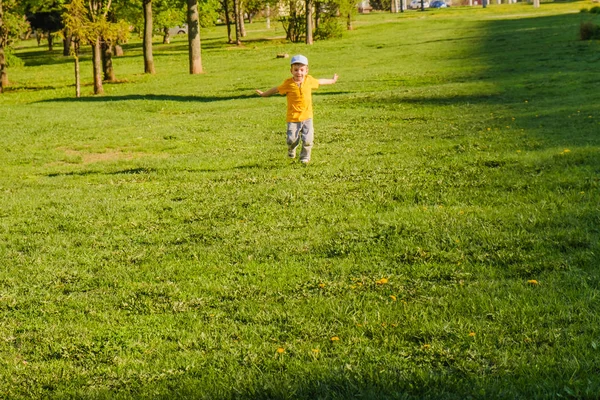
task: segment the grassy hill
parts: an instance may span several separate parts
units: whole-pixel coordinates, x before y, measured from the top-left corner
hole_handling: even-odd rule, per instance
[[[141,44],[136,37],[125,45],[125,56],[115,59],[118,84],[106,84],[104,96],[92,96],[90,54],[83,56],[83,98],[74,99],[72,60],[28,42],[19,43],[16,53],[25,63],[8,71],[12,85],[0,98],[0,398],[328,399],[489,398],[597,398],[600,391],[600,191],[600,42],[577,40],[581,21],[600,23],[598,15],[578,12],[592,2],[542,4],[539,10],[525,4],[360,15],[343,38],[310,45],[285,43],[280,25],[267,30],[260,21],[248,26],[250,35],[242,47],[226,45],[224,27],[202,30],[204,75],[188,75],[185,38],[155,45],[156,76],[144,75]],[[306,54],[314,77],[341,75],[337,85],[321,87],[314,95],[316,141],[310,166],[286,159],[284,97],[258,98],[253,90],[273,88],[289,76],[289,59],[276,59],[278,53]]]

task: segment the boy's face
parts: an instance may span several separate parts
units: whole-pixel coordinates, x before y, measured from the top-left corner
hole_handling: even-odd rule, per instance
[[[307,75],[308,71],[308,67],[307,65],[299,64],[293,64],[291,67],[291,72],[293,76],[294,81],[298,82],[302,82],[305,76]]]

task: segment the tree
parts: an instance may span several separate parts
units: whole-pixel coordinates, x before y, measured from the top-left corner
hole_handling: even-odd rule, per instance
[[[244,12],[243,4],[243,0],[233,0],[234,10],[234,14],[236,33],[236,45],[241,45],[241,37],[245,37],[246,35],[243,16]]]
[[[4,17],[3,4],[2,0],[0,0],[0,93],[2,93],[4,87],[8,85],[8,82],[6,70],[6,60],[5,51],[6,43],[8,40],[8,30],[4,22]]]
[[[143,14],[143,0],[113,0],[111,5],[110,12],[114,19],[120,21],[122,20],[127,21],[130,27],[139,32],[143,32],[144,21]],[[153,7],[154,3],[158,0],[153,0]]]
[[[202,66],[201,55],[200,29],[198,7],[198,0],[187,0],[187,12],[188,34],[189,56],[189,68],[190,74],[199,74],[203,72]]]
[[[79,52],[81,40],[90,36],[86,22],[86,10],[83,4],[83,0],[74,0],[66,7],[66,11],[63,15],[63,21],[69,33],[72,37],[73,46],[71,50],[71,54],[74,58],[75,85],[76,89],[76,97],[79,98],[81,94],[80,86],[80,75]]]
[[[268,3],[263,0],[245,0],[244,6],[245,4],[244,10],[248,17],[248,23],[252,23],[253,17],[262,11]]]
[[[227,34],[228,38],[227,43],[233,43],[233,41],[231,31],[231,25],[229,1],[231,0],[221,0],[220,2],[224,15],[225,23],[227,30]]]
[[[315,28],[315,37],[317,40],[321,40],[333,38],[340,38],[343,34],[343,29],[340,24],[338,16],[343,13],[341,13],[338,2],[331,2],[317,3],[316,9]]]
[[[306,33],[305,2],[298,0],[289,0],[289,15],[281,18],[284,29],[286,32],[286,39],[296,43],[301,41],[305,37]]]
[[[144,22],[143,48],[144,62],[144,73],[154,74],[155,70],[152,49],[153,30],[152,9],[152,0],[143,0]]]
[[[64,28],[61,18],[61,13],[57,10],[46,12],[38,12],[28,15],[27,18],[32,29],[44,32],[47,35],[48,47],[49,52],[53,50],[53,34],[60,31]]]
[[[92,44],[92,57],[94,88],[94,94],[101,94],[104,92],[102,80],[102,73],[104,72],[110,80],[114,80],[114,70],[112,70],[112,44],[118,40],[125,40],[128,34],[128,29],[127,25],[123,20],[118,23],[108,21],[108,15],[111,6],[112,0],[87,0],[87,4],[84,4],[84,0],[72,0],[63,16],[65,24],[73,36],[78,47],[80,40]],[[102,46],[104,42],[105,48],[105,62],[103,67],[103,55]],[[78,70],[78,53],[74,54],[76,66],[76,70]]]
[[[305,13],[306,19],[306,44],[312,45],[313,43],[313,24],[312,7],[313,5],[311,0],[306,0],[306,9]]]
[[[92,46],[92,58],[94,85],[94,94],[103,94],[104,92],[102,80],[102,60],[101,39],[104,35],[104,32],[108,30],[107,23],[107,15],[110,9],[112,0],[88,0],[89,11],[88,14],[89,28],[88,32],[89,34],[88,39]]]
[[[70,54],[71,36],[68,32],[62,31],[65,29],[61,17],[69,0],[20,0],[24,12],[30,24],[32,30],[46,33],[47,37],[49,50],[53,51],[53,44],[54,34],[59,32],[63,39],[63,55],[67,56]],[[38,34],[37,38],[39,44],[42,36]]]
[[[183,2],[179,1],[165,0],[153,0],[153,8],[154,6],[153,17],[154,25],[163,31],[163,43],[166,44],[170,43],[170,28],[177,26],[181,26],[185,24],[187,19],[186,12],[186,7]]]
[[[346,24],[347,30],[353,30],[352,19],[357,10],[358,0],[336,0],[334,1],[338,8],[340,15],[341,15],[346,17]]]
[[[10,47],[15,39],[26,30],[27,25],[25,20],[19,3],[15,0],[0,0],[0,94],[9,83],[7,69],[10,63]]]

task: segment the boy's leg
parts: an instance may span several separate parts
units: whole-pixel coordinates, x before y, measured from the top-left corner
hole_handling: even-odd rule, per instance
[[[296,153],[296,149],[299,144],[300,139],[301,123],[297,122],[288,122],[287,125],[287,139],[286,139],[288,147],[288,158],[295,158]]]
[[[300,156],[300,161],[304,163],[308,163],[311,158],[311,153],[314,137],[313,119],[308,119],[302,122],[302,133],[301,137],[303,144],[302,150]]]

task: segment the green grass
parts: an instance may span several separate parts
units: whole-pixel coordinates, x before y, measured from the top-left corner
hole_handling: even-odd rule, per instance
[[[580,21],[599,21],[597,15],[577,13],[592,2],[542,4],[539,10],[524,4],[357,16],[355,28],[341,39],[306,45],[284,43],[280,25],[266,31],[262,22],[249,25],[249,39],[241,49],[224,44],[224,27],[203,30],[203,75],[189,76],[184,38],[155,46],[156,76],[144,75],[139,39],[125,45],[126,55],[115,60],[118,84],[105,84],[105,96],[93,97],[89,53],[83,56],[84,97],[74,99],[72,64],[57,51],[50,54],[32,42],[20,43],[16,53],[26,65],[8,70],[12,85],[0,98],[0,398],[202,398],[213,399],[354,398],[598,398],[600,391],[600,274],[599,270],[600,180],[600,43],[577,41]],[[287,161],[284,131],[285,99],[256,97],[252,90],[273,87],[289,76],[288,60],[275,58],[280,52],[307,54],[314,77],[341,76],[336,85],[323,87],[314,95],[316,139],[311,166]]]

